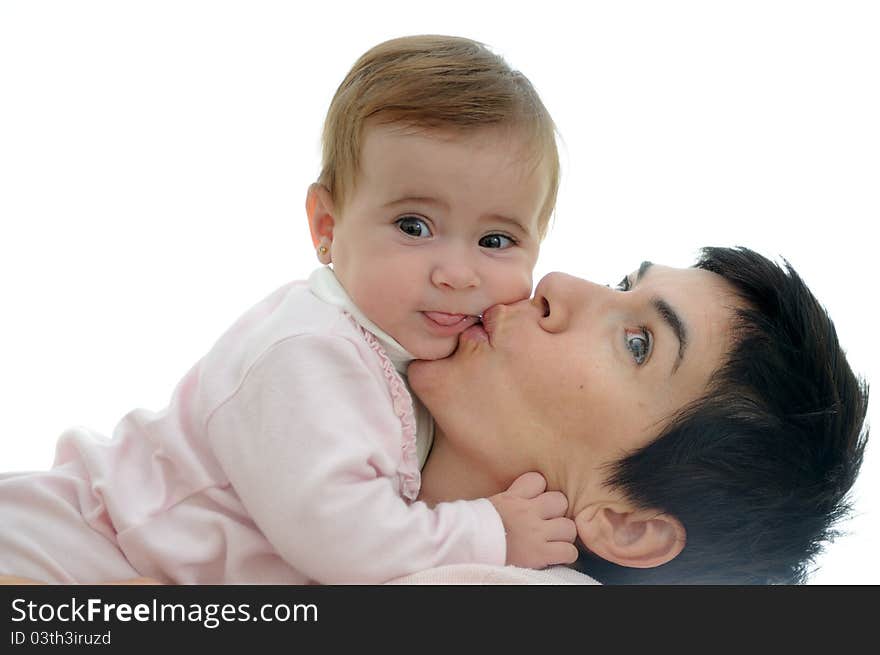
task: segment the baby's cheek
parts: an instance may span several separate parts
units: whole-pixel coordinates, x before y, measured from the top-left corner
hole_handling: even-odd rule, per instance
[[[500,303],[505,304],[513,303],[530,297],[532,289],[532,269],[529,267],[525,267],[512,271],[508,271],[507,274],[501,277],[495,287],[494,292],[495,298],[492,299],[492,304]]]

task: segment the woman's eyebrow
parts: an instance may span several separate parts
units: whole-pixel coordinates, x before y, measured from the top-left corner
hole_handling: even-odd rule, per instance
[[[678,355],[672,369],[672,375],[676,372],[682,361],[688,344],[688,331],[686,325],[679,315],[668,302],[659,297],[654,297],[650,300],[652,306],[658,314],[662,321],[668,325],[676,337],[679,344],[678,351]],[[640,281],[653,264],[649,261],[643,261],[638,270],[634,286]]]
[[[661,319],[670,327],[679,342],[678,355],[672,369],[672,375],[676,372],[682,361],[688,344],[688,331],[684,323],[678,313],[664,300],[658,297],[651,298],[651,305],[657,312]]]

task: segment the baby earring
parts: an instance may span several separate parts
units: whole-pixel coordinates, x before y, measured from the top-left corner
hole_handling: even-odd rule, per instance
[[[328,252],[328,248],[324,245],[323,244],[318,247],[317,251],[320,256],[326,255]]]

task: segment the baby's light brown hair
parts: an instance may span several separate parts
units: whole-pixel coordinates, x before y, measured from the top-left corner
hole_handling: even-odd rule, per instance
[[[538,164],[544,163],[549,176],[549,189],[539,217],[539,236],[543,239],[555,205],[559,182],[559,161],[554,123],[530,81],[520,72],[512,69],[502,57],[492,52],[483,44],[466,38],[440,35],[421,35],[392,39],[373,47],[359,58],[338,88],[331,102],[324,124],[323,137],[322,168],[318,181],[328,189],[336,206],[342,207],[353,188],[358,171],[364,127],[368,120],[422,129],[462,132],[488,127],[511,128],[524,137]]]

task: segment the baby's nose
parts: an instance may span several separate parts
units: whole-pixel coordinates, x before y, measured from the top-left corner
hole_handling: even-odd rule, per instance
[[[432,268],[431,279],[432,283],[438,287],[450,289],[462,289],[471,288],[479,286],[479,276],[475,268],[464,258],[457,258],[453,259],[447,259]]]

